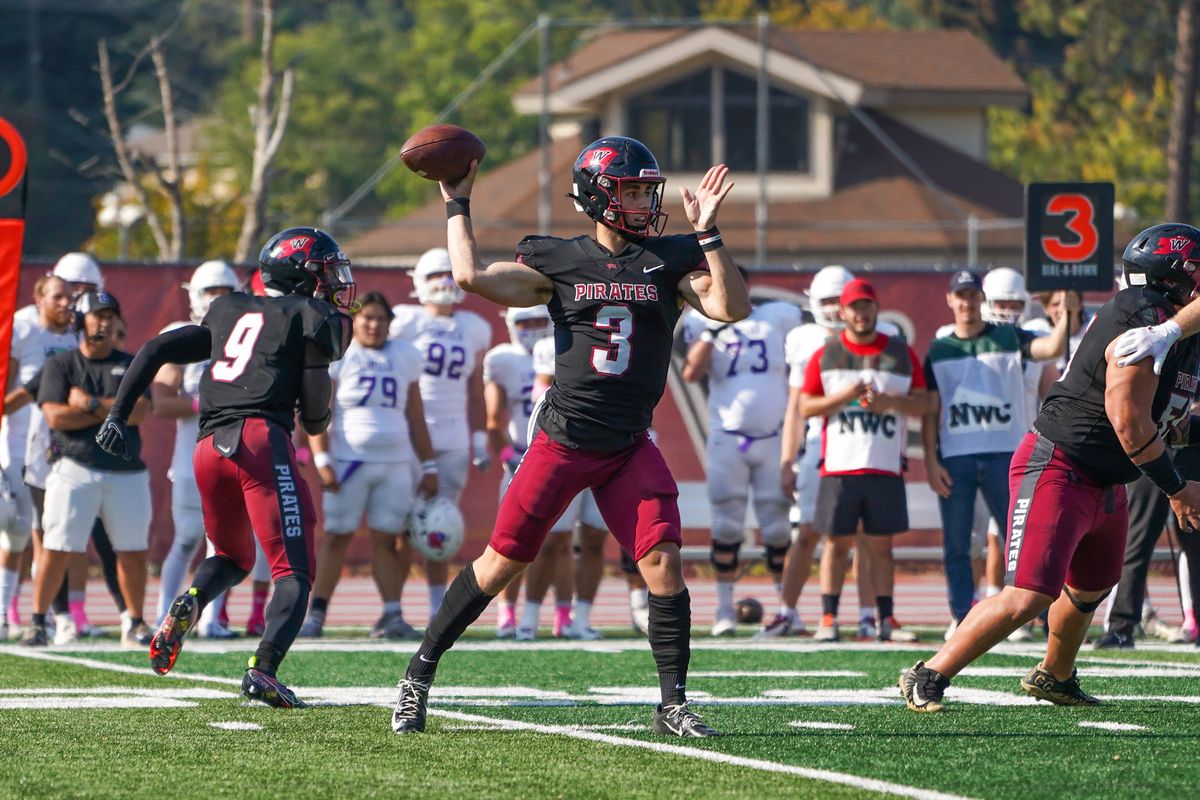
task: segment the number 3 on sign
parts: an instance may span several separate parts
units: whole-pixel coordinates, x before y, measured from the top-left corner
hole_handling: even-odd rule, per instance
[[[604,305],[598,310],[594,327],[603,331],[608,331],[609,347],[592,347],[591,364],[597,373],[610,376],[620,376],[627,371],[631,355],[629,339],[633,331],[633,321],[630,309],[623,305]]]
[[[232,382],[243,374],[253,353],[255,344],[261,333],[264,323],[263,313],[251,312],[240,317],[234,325],[223,351],[224,358],[213,362],[211,372],[213,379],[222,382]]]
[[[1099,232],[1095,218],[1095,209],[1090,198],[1081,194],[1058,194],[1051,197],[1046,206],[1046,214],[1053,216],[1070,216],[1065,225],[1066,230],[1075,235],[1076,241],[1068,242],[1057,236],[1043,236],[1041,240],[1044,253],[1056,262],[1063,263],[1076,263],[1088,260],[1096,254],[1099,243]]]

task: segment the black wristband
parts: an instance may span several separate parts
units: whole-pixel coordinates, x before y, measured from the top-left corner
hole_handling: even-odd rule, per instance
[[[1176,468],[1169,454],[1165,450],[1162,454],[1151,461],[1136,465],[1138,469],[1169,497],[1181,491],[1185,487],[1186,482]]]
[[[696,234],[698,242],[703,252],[710,252],[723,246],[722,236],[716,226],[714,226],[703,231],[698,231]]]
[[[451,199],[446,202],[446,211],[448,219],[458,216],[465,216],[470,217],[470,201],[469,197],[457,197]]]

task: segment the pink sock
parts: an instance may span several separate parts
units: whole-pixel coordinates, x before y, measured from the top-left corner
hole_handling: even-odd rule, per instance
[[[7,611],[7,619],[10,625],[18,626],[22,624],[19,608],[19,602],[20,590],[18,586],[18,590],[13,595]]]
[[[68,606],[70,614],[74,622],[77,631],[81,636],[88,628],[90,623],[85,610],[85,601],[80,599],[68,601]]]
[[[1189,609],[1184,612],[1183,623],[1183,630],[1195,632],[1197,628],[1196,619],[1194,609]]]
[[[571,625],[571,608],[570,604],[556,604],[555,613],[555,618],[553,628],[553,635],[557,637],[561,636],[563,629]]]
[[[249,619],[251,622],[263,620],[268,591],[266,590],[254,589],[252,597],[252,606]]]

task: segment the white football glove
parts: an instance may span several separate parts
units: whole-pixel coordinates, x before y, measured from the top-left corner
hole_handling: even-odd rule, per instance
[[[1148,357],[1153,357],[1153,369],[1156,375],[1160,374],[1165,359],[1172,345],[1182,337],[1182,329],[1173,319],[1158,325],[1131,329],[1122,334],[1117,340],[1114,349],[1114,355],[1117,359],[1117,366],[1122,367],[1136,363]]]

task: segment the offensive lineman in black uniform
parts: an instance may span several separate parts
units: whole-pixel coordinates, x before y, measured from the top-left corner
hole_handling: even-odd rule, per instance
[[[682,573],[677,488],[661,454],[647,436],[653,411],[665,387],[674,327],[685,301],[709,317],[733,323],[751,311],[747,291],[715,226],[716,213],[731,188],[725,165],[710,167],[695,195],[682,188],[683,206],[696,235],[659,236],[666,216],[661,209],[663,179],[653,155],[642,143],[625,137],[606,137],[587,146],[575,161],[573,200],[595,222],[594,235],[569,240],[529,236],[518,245],[516,261],[480,266],[468,207],[477,165],[457,184],[441,183],[448,213],[448,244],[457,285],[504,306],[548,305],[554,325],[556,348],[555,383],[531,415],[538,429],[502,501],[491,541],[484,554],[458,574],[401,682],[391,725],[397,734],[424,731],[427,695],[440,657],[498,594],[534,560],[550,528],[578,492],[590,487],[609,529],[635,560],[649,587],[649,639],[659,673],[662,702],[654,714],[655,733],[703,737],[717,734],[689,708],[684,691],[690,652],[690,604]]]
[[[1094,612],[1121,576],[1128,524],[1125,484],[1144,474],[1166,494],[1183,527],[1191,529],[1200,524],[1200,482],[1184,481],[1174,465],[1164,442],[1177,446],[1200,444],[1200,422],[1189,423],[1190,406],[1200,391],[1200,339],[1186,339],[1168,351],[1160,378],[1150,361],[1122,368],[1115,347],[1124,331],[1163,323],[1193,301],[1200,264],[1200,229],[1182,223],[1151,227],[1135,236],[1122,254],[1128,286],[1100,309],[1066,371],[1050,391],[1032,428],[1015,452],[1010,469],[1010,502],[1005,590],[974,607],[939,653],[902,673],[899,687],[911,711],[940,711],[949,679],[1016,629],[1049,608],[1049,634],[1045,657],[1020,682],[1026,694],[1061,705],[1095,705],[1100,701],[1081,690],[1073,666]]]
[[[349,342],[350,320],[337,309],[352,306],[354,289],[349,261],[329,234],[313,228],[291,228],[271,237],[259,255],[260,271],[268,296],[235,293],[215,299],[201,324],[182,327],[157,336],[140,350],[123,380],[111,410],[96,439],[107,452],[127,458],[125,422],[134,403],[163,364],[211,360],[200,381],[200,435],[193,458],[207,535],[216,551],[196,572],[192,586],[174,602],[149,648],[153,670],[165,675],[174,665],[186,634],[195,626],[206,603],[244,579],[256,561],[253,537],[257,536],[271,565],[274,591],[266,613],[266,629],[241,683],[243,694],[276,707],[302,707],[304,703],[276,677],[277,668],[297,635],[305,613],[314,572],[314,506],[307,487],[299,475],[290,436],[297,410],[305,432],[318,434],[328,426],[331,388],[327,365],[340,358]]]

